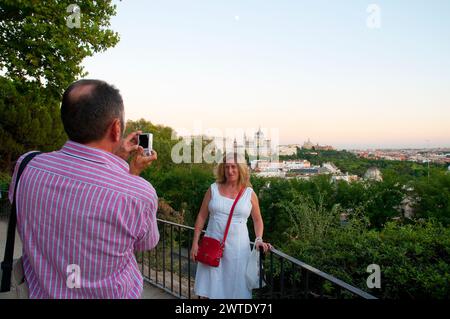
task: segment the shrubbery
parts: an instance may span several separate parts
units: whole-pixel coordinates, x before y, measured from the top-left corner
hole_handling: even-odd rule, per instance
[[[0,191],[8,191],[10,182],[11,182],[11,176],[8,174],[1,172],[0,173]]]
[[[304,181],[253,178],[252,183],[259,194],[261,208],[265,224],[265,238],[277,248],[290,255],[346,282],[381,298],[447,298],[450,294],[450,228],[443,224],[449,216],[447,203],[445,199],[450,176],[441,174],[431,181],[417,180],[414,185],[421,183],[421,188],[415,187],[429,203],[429,216],[423,210],[417,210],[418,219],[402,219],[395,207],[407,193],[400,183],[388,180],[382,183],[344,183],[332,184],[321,178]],[[369,273],[365,271],[370,264],[378,264],[381,268],[381,289],[368,289],[366,283]],[[340,216],[343,212],[348,214],[347,222],[341,223]]]
[[[428,221],[412,225],[402,225],[397,222],[388,222],[383,230],[368,229],[361,223],[354,220],[345,226],[333,224],[322,237],[312,236],[310,240],[294,240],[288,241],[280,248],[285,252],[309,264],[346,282],[381,298],[447,298],[450,294],[450,230],[433,221]],[[381,269],[381,289],[367,289],[366,280],[369,275],[366,271],[369,264],[378,264]]]
[[[163,198],[169,204],[177,211],[184,210],[185,214],[185,225],[194,225],[196,217],[198,213],[205,194],[211,184],[215,180],[212,170],[206,170],[194,165],[192,167],[184,166],[174,168],[168,171],[161,170],[157,171],[148,170],[143,173],[143,177],[150,181],[155,188],[159,197]]]

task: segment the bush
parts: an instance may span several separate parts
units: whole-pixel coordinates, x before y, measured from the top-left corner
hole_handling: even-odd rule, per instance
[[[450,294],[450,229],[444,227],[439,223],[432,220],[411,225],[403,225],[397,222],[390,222],[381,230],[369,230],[359,217],[351,219],[345,227],[335,225],[329,228],[322,238],[314,237],[310,240],[288,241],[282,248],[285,252],[356,287],[382,298],[391,299],[406,298],[410,299],[427,298],[448,298]],[[369,274],[366,270],[369,264],[378,264],[381,269],[381,289],[368,289],[366,283]]]
[[[185,225],[192,225],[194,224],[205,194],[209,186],[214,182],[214,178],[212,170],[206,170],[192,165],[192,167],[176,167],[168,171],[154,171],[148,170],[141,175],[150,182],[154,186],[158,196],[162,198],[177,211],[185,210]]]
[[[0,191],[8,191],[11,180],[11,176],[10,175],[6,173],[0,172]]]

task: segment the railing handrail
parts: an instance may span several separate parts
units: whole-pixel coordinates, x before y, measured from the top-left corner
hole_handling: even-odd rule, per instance
[[[323,278],[351,292],[356,295],[357,295],[366,299],[377,299],[376,297],[368,293],[341,280],[314,267],[303,262],[276,249],[272,247],[271,252],[293,263],[302,268],[306,269],[311,272],[318,276]]]
[[[276,249],[271,246],[270,251],[274,254],[285,259],[296,265],[313,273],[318,276],[323,278],[344,289],[360,297],[367,299],[377,299],[376,297],[337,278],[303,262]],[[190,226],[184,225],[169,221],[163,219],[157,218],[157,221],[186,229],[194,230],[195,228]],[[254,244],[254,241],[249,243]],[[205,232],[204,230],[201,232]]]
[[[297,266],[310,272],[350,292],[353,294],[366,299],[377,299],[376,297],[337,278],[318,269],[280,251],[272,247],[270,249],[271,253],[292,263]],[[170,225],[194,231],[196,228],[189,226],[185,225],[159,218],[156,218],[157,222],[159,222]],[[8,193],[8,191],[4,191],[0,189],[0,191]],[[205,230],[202,230],[202,233],[205,233]],[[254,241],[249,243],[254,244]]]

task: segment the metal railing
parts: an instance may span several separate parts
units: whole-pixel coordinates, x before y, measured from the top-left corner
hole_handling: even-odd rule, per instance
[[[297,298],[316,298],[331,299],[352,298],[375,299],[377,298],[334,277],[319,270],[276,249],[272,248],[266,255],[260,253],[260,273],[264,275],[260,279],[260,288],[253,291],[253,297],[262,299]],[[160,235],[160,243],[151,251],[137,253],[137,257],[145,281],[162,289],[168,293],[178,298],[185,299],[198,298],[193,290],[197,263],[192,261],[189,255],[194,228],[165,220],[157,219]],[[262,288],[263,280],[266,285]]]
[[[351,298],[376,299],[373,295],[367,293],[284,253],[273,247],[266,255],[260,254],[261,275],[260,288],[264,280],[265,286],[259,289],[253,291],[254,298],[268,299],[289,298],[323,298],[330,299]],[[193,227],[179,224],[161,219],[157,219],[160,236],[160,242],[153,250],[137,253],[136,256],[145,281],[164,290],[168,293],[178,298],[184,299],[199,298],[195,294],[194,287],[196,268],[197,263],[192,261],[189,255],[194,231]],[[11,206],[8,199],[8,191],[2,191],[0,201],[0,218],[9,216]]]
[[[151,251],[137,253],[137,258],[145,281],[164,290],[168,293],[178,298],[185,299],[190,299],[195,297],[193,289],[196,269],[196,265],[189,256],[194,228],[164,220],[158,219],[158,226],[160,234],[160,240],[157,246]]]
[[[360,289],[346,283],[305,263],[290,256],[276,249],[272,248],[266,258],[260,253],[261,263],[264,268],[260,270],[263,274],[265,268],[265,281],[267,286],[256,291],[255,296],[258,298],[283,299],[345,299],[349,298],[376,299],[376,297]]]

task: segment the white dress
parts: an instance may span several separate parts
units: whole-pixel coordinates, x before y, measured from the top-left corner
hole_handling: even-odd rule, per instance
[[[235,207],[227,238],[225,244],[224,253],[222,258],[218,267],[211,267],[198,262],[194,287],[196,295],[210,298],[211,299],[252,299],[252,291],[247,288],[245,278],[246,265],[251,252],[250,247],[250,243],[247,225],[247,220],[250,215],[252,207],[251,200],[252,188],[247,187]],[[211,199],[208,206],[209,212],[209,219],[205,235],[222,241],[231,207],[235,199],[233,199],[222,196],[219,192],[217,183],[215,183],[211,185]]]

